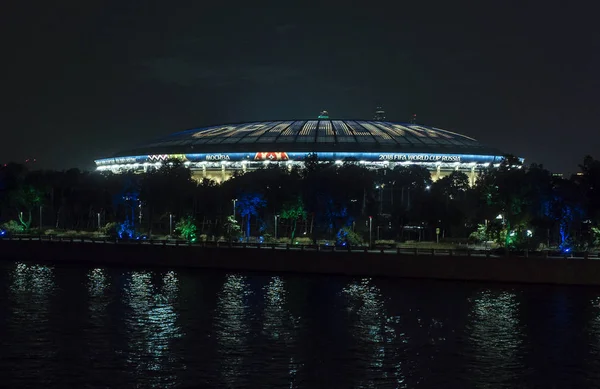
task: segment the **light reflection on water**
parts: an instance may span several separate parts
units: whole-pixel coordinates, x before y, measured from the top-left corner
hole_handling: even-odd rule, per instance
[[[395,387],[402,388],[406,387],[405,378],[402,372],[402,363],[396,359],[396,363],[391,363],[390,369],[384,369],[384,363],[394,360],[399,349],[396,343],[407,343],[406,335],[396,333],[395,325],[399,324],[400,318],[388,316],[384,305],[384,299],[379,288],[370,279],[366,278],[350,284],[341,291],[347,299],[347,310],[349,314],[349,321],[350,332],[357,343],[357,348],[361,354],[359,360],[363,366],[359,366],[361,379],[358,383],[358,387],[377,388],[380,381],[389,382],[393,380]]]
[[[279,277],[271,277],[268,284],[262,288],[265,298],[265,306],[263,316],[263,333],[272,344],[276,346],[272,348],[272,357],[283,361],[289,359],[288,365],[289,385],[290,389],[296,387],[296,382],[298,370],[303,366],[297,362],[293,356],[294,350],[297,346],[297,330],[299,326],[299,318],[294,318],[287,308],[287,292],[285,282]]]
[[[477,388],[600,387],[600,295],[596,289],[574,288],[480,286],[468,284],[326,277],[268,276],[244,274],[214,274],[155,271],[134,271],[98,268],[82,269],[13,264],[0,267],[0,366],[3,372],[0,387],[37,387],[54,388],[77,387],[247,387],[439,388],[444,387]]]
[[[149,380],[148,384],[152,387],[170,387],[176,385],[176,376],[172,374],[163,374],[174,367],[182,368],[175,353],[170,348],[172,341],[183,336],[181,329],[177,323],[178,315],[173,305],[178,297],[178,280],[175,272],[169,272],[161,278],[150,272],[131,272],[129,282],[124,289],[124,303],[131,310],[126,320],[129,336],[129,343],[127,351],[127,362],[138,372],[139,376]],[[153,374],[158,371],[162,374]],[[149,379],[156,376],[155,380]]]
[[[515,293],[507,291],[500,291],[484,290],[477,293],[472,300],[472,310],[467,328],[470,346],[474,348],[473,356],[477,359],[470,363],[472,373],[474,377],[474,382],[487,384],[476,387],[488,387],[487,385],[509,386],[514,376],[513,372],[524,367],[521,353],[523,349],[523,334],[519,318],[519,303]]]
[[[236,387],[238,378],[242,373],[242,363],[244,358],[250,354],[247,344],[250,327],[249,309],[247,298],[252,292],[251,292],[244,276],[236,275],[228,275],[225,279],[222,289],[219,293],[218,298],[214,332],[218,343],[219,363],[221,367],[220,372],[224,381],[228,387]]]
[[[50,322],[51,314],[51,300],[56,290],[55,280],[52,268],[47,266],[17,263],[12,270],[9,270],[8,295],[0,304],[9,304],[10,308],[5,322],[6,328],[0,328],[2,349],[8,351],[7,365],[0,367],[0,371],[8,372],[18,367],[19,361],[24,360],[28,361],[29,374],[23,381],[29,383],[46,381],[44,374],[51,373],[51,369],[44,361],[56,358],[57,352],[54,346],[53,329]],[[12,347],[11,341],[18,341],[18,347]]]

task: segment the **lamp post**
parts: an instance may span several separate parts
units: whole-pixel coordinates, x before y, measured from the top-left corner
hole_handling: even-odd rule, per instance
[[[232,199],[233,207],[233,216],[235,219],[236,213],[236,205],[237,199]]]
[[[98,230],[100,230],[101,226],[100,227],[101,221],[101,215],[98,211],[97,216],[97,220]]]
[[[40,205],[39,208],[39,228],[41,232],[43,224],[42,221],[42,205]]]
[[[169,236],[172,236],[172,227],[173,217],[172,213],[169,213]]]
[[[369,216],[369,248],[373,247],[372,246],[372,216]]]
[[[275,224],[274,225],[274,238],[277,239],[277,233],[278,221],[279,215],[274,215]]]

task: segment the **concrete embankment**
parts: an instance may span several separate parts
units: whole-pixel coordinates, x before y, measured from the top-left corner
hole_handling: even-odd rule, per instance
[[[579,259],[555,259],[510,257],[402,255],[355,252],[326,252],[272,249],[251,249],[214,247],[91,243],[5,240],[0,242],[0,259],[54,264],[65,263],[77,263],[102,266],[147,267],[211,269],[233,271],[285,272],[328,274],[333,275],[374,276],[492,282],[561,284],[566,285],[600,285],[600,261]]]

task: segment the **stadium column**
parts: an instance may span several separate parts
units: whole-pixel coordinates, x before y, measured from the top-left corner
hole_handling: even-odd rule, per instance
[[[472,188],[475,184],[476,177],[475,172],[475,166],[471,167],[470,180],[470,185]]]
[[[203,164],[202,166],[202,170],[203,178],[206,178],[207,176],[207,172],[206,165]]]
[[[441,166],[439,163],[437,166],[437,179],[438,181],[441,177]]]

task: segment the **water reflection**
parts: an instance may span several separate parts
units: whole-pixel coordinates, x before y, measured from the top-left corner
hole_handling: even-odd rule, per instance
[[[237,385],[239,376],[242,371],[242,365],[244,356],[249,354],[249,349],[247,345],[247,340],[250,330],[250,318],[248,314],[248,309],[247,298],[252,294],[246,281],[246,277],[238,275],[227,275],[222,288],[218,295],[217,307],[214,330],[218,344],[219,362],[220,374],[228,387],[233,387]]]
[[[105,269],[90,269],[87,275],[88,281],[89,306],[92,324],[96,324],[100,322],[106,314],[106,310],[111,300],[111,296],[107,295],[110,285]]]
[[[591,315],[590,326],[585,331],[589,337],[589,343],[590,349],[588,358],[586,358],[587,366],[586,371],[592,376],[588,379],[593,382],[597,382],[600,381],[600,296],[592,298],[590,302],[591,308]]]
[[[219,273],[132,272],[116,270],[8,264],[0,268],[0,356],[2,372],[1,387],[63,388],[74,387],[253,387],[473,388],[600,387],[600,298],[596,289],[521,287],[515,290],[491,286],[482,290],[478,285],[468,284],[317,277],[230,275]]]
[[[51,306],[50,302],[56,290],[53,268],[46,266],[18,263],[10,273],[8,300],[10,314],[6,319],[6,332],[2,333],[3,345],[7,345],[8,359],[4,360],[2,368],[6,372],[16,370],[20,363],[27,363],[27,374],[17,374],[18,378],[23,384],[43,379],[44,375],[51,368],[47,362],[56,357],[57,349],[53,346],[55,331],[50,323],[51,311]],[[15,342],[19,347],[11,347],[9,342]],[[4,384],[10,385],[4,380]],[[11,367],[12,362],[16,365]]]
[[[46,302],[54,287],[54,281],[51,267],[39,265],[32,265],[21,263],[17,263],[12,273],[11,291],[13,296],[26,298],[33,297],[34,302],[41,298]]]
[[[91,297],[100,297],[104,295],[109,285],[107,278],[106,271],[103,269],[96,268],[96,269],[90,269],[87,275],[88,279],[88,290]]]
[[[129,284],[125,286],[125,302],[131,311],[126,320],[129,338],[129,347],[127,360],[139,373],[138,378],[150,381],[146,383],[152,387],[170,387],[176,384],[175,369],[184,368],[179,364],[175,353],[171,352],[170,347],[173,341],[183,335],[177,322],[178,318],[174,305],[178,296],[178,279],[174,272],[167,273],[161,278],[156,279],[151,272],[131,272]]]
[[[49,307],[49,301],[55,291],[55,287],[54,276],[51,268],[46,266],[18,263],[12,272],[11,276],[10,293],[11,298],[14,302],[13,316],[14,322],[18,327],[14,330],[22,330],[21,326],[31,326],[35,323],[39,323],[43,325],[47,318]]]
[[[398,354],[401,350],[398,344],[406,344],[408,340],[405,334],[396,331],[400,321],[399,317],[390,317],[386,316],[383,297],[379,288],[374,284],[369,277],[350,284],[341,291],[347,300],[347,310],[351,321],[348,324],[353,340],[357,342],[356,351],[361,354],[358,360],[362,362],[359,367],[357,387],[364,387],[375,388],[383,381],[388,383],[393,380],[397,388],[407,387],[402,369],[402,360]],[[390,361],[390,366],[386,366],[386,361]]]
[[[268,284],[263,288],[265,303],[265,308],[263,314],[263,334],[267,336],[267,340],[272,342],[273,346],[273,351],[272,360],[279,362],[290,360],[287,363],[287,371],[289,375],[289,387],[294,389],[298,372],[302,365],[295,360],[295,351],[294,349],[297,345],[297,329],[299,325],[299,319],[293,317],[286,307],[287,301],[287,292],[285,286],[285,282],[279,277],[271,277]],[[282,366],[278,362],[277,366]]]
[[[476,387],[488,388],[492,385],[509,385],[514,378],[516,370],[525,370],[522,353],[524,335],[519,320],[519,302],[514,292],[502,291],[482,290],[472,300],[472,311],[470,315],[470,321],[466,328],[469,341],[474,349],[472,355],[477,358],[469,362],[470,376]],[[524,387],[522,382],[520,387]]]

